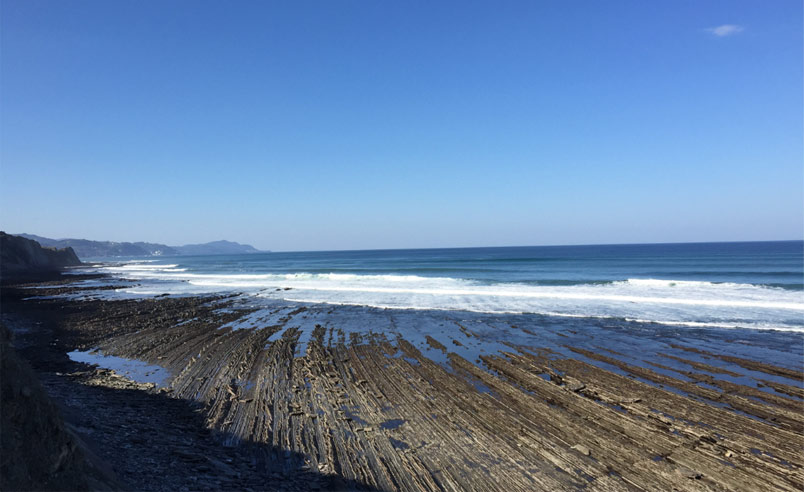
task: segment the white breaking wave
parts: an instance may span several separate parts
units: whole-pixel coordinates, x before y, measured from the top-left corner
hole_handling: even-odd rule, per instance
[[[172,269],[178,267],[178,264],[172,264],[166,265],[138,262],[138,263],[115,266],[106,267],[107,270],[112,272],[119,271],[125,272],[128,271],[142,271],[155,270]]]
[[[761,329],[778,329],[804,332],[804,292],[745,284],[651,279],[632,279],[604,284],[553,286],[510,283],[484,284],[464,279],[407,275],[363,275],[334,273],[324,274],[299,273],[285,274],[209,274],[187,273],[176,265],[142,264],[138,263],[103,268],[108,272],[128,278],[156,281],[126,292],[145,295],[157,291],[161,293],[204,293],[224,291],[240,291],[264,297],[300,302],[358,305],[382,308],[461,310],[494,313],[532,313],[556,316],[585,317],[607,319],[614,318],[646,323],[656,323],[692,327],[745,327]]]

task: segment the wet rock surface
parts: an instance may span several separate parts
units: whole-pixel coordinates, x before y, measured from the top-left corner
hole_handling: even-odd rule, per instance
[[[507,344],[508,349],[469,361],[456,350],[462,345],[427,338],[431,353],[394,333],[367,328],[362,334],[319,319],[307,340],[293,317],[305,317],[305,308],[297,308],[277,320],[247,329],[230,328],[250,311],[236,308],[234,297],[194,297],[115,301],[47,299],[18,300],[27,295],[8,287],[3,294],[12,307],[8,315],[37,324],[21,351],[40,372],[43,383],[77,432],[90,437],[99,454],[132,489],[145,490],[218,489],[289,490],[373,488],[383,490],[562,490],[584,488],[607,490],[800,490],[804,485],[802,452],[804,441],[800,370],[728,355],[728,349],[693,359],[702,350],[682,344],[674,353],[640,362],[614,351],[565,344],[562,348]],[[109,371],[69,361],[66,351],[92,349],[161,366],[172,375],[163,387],[136,382]],[[470,344],[479,335],[461,325],[458,339]],[[745,383],[746,374],[773,385],[770,390]],[[72,292],[55,284],[42,295]]]
[[[227,435],[205,425],[205,410],[199,403],[170,397],[170,390],[150,383],[140,383],[108,369],[69,360],[64,351],[72,337],[61,329],[61,321],[74,312],[67,306],[56,303],[43,304],[20,300],[30,293],[3,288],[3,323],[11,326],[17,352],[35,368],[39,380],[20,386],[16,399],[26,399],[21,393],[40,383],[50,400],[45,405],[52,414],[48,429],[60,425],[65,428],[65,438],[51,430],[43,433],[31,433],[26,436],[32,451],[18,459],[29,464],[21,467],[26,478],[4,476],[4,490],[129,490],[146,491],[231,490],[305,491],[310,490],[373,490],[370,487],[311,469],[300,456],[296,460],[300,466],[270,467],[265,457],[281,454],[285,459],[295,458],[294,453],[275,450],[265,443],[241,441],[235,446],[224,445]],[[50,462],[43,471],[36,464],[54,447],[69,449],[52,471]],[[4,390],[1,408],[6,418],[12,406],[17,407]],[[5,423],[2,430],[5,438],[18,427],[17,423]],[[80,337],[95,341],[98,335],[90,329]],[[3,454],[19,453],[4,444]],[[82,451],[93,458],[91,463],[85,465]],[[69,437],[74,436],[80,441],[79,452]],[[196,299],[181,303],[192,309]],[[116,315],[124,315],[125,309],[114,309]],[[53,285],[61,285],[64,281],[53,281]]]

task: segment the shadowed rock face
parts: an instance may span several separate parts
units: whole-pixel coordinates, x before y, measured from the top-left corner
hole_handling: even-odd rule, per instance
[[[44,248],[36,241],[0,232],[0,272],[3,276],[34,272],[56,271],[68,266],[76,266],[82,264],[72,248],[56,249]]]
[[[122,487],[112,473],[103,471],[86,458],[91,454],[81,441],[65,425],[55,405],[51,402],[33,370],[16,352],[11,346],[10,333],[5,326],[0,325],[0,369],[3,375],[0,385],[0,400],[2,404],[0,415],[0,449],[4,458],[0,464],[0,490],[114,490]]]

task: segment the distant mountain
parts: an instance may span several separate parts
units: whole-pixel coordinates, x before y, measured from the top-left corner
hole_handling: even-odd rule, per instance
[[[37,241],[44,247],[57,248],[64,248],[71,247],[80,258],[106,257],[116,257],[165,256],[188,255],[239,254],[262,252],[251,246],[223,240],[206,243],[181,246],[168,246],[163,244],[142,242],[124,242],[96,241],[81,239],[52,239],[30,234],[18,234],[18,236]]]
[[[259,253],[260,251],[249,245],[223,240],[200,244],[196,244],[174,247],[182,255],[196,255],[219,254],[238,254]]]
[[[179,254],[176,250],[166,245],[141,242],[132,243],[126,242],[96,241],[80,239],[52,239],[30,234],[19,234],[19,236],[38,241],[43,247],[60,248],[71,247],[79,257],[103,257],[126,256],[144,256],[175,255]]]

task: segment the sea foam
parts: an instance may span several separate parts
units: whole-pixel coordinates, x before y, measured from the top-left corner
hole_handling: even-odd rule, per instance
[[[257,296],[296,302],[359,305],[380,308],[403,309],[456,310],[492,313],[530,313],[546,315],[628,320],[645,323],[663,323],[674,326],[773,329],[804,332],[804,292],[747,284],[646,278],[573,285],[546,285],[514,283],[487,283],[457,278],[408,275],[364,275],[344,273],[215,274],[189,273],[176,264],[130,263],[103,268],[109,273],[140,281],[153,281],[125,291],[137,295],[152,295],[156,293],[191,294],[239,291]]]

